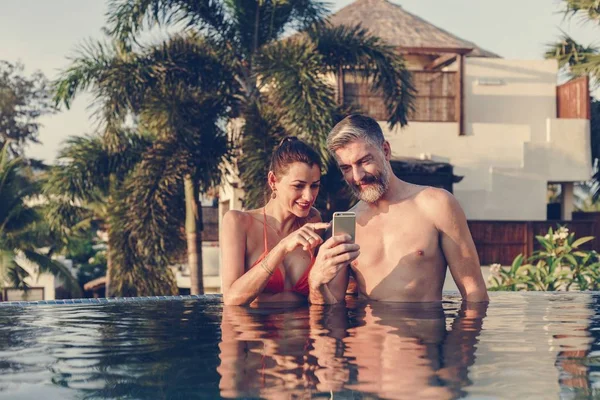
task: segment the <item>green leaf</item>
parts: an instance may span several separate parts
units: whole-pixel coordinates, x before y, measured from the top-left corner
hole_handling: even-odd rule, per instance
[[[574,256],[570,254],[566,254],[562,257],[565,259],[574,267],[575,267],[579,264],[578,263]]]
[[[544,247],[546,251],[551,251],[553,248],[554,247],[552,242],[551,241],[546,239],[542,236],[536,236],[536,238],[540,244]]]
[[[510,273],[513,274],[517,271],[520,266],[522,265],[524,258],[523,254],[520,254],[516,256],[511,266]]]
[[[574,242],[573,242],[571,246],[574,248],[577,248],[583,244],[588,242],[594,240],[594,237],[592,236],[586,236],[588,237],[583,237],[578,239]]]
[[[51,259],[46,256],[34,251],[24,250],[23,253],[28,260],[38,265],[40,273],[45,272],[50,273],[60,279],[65,286],[66,289],[75,297],[82,297],[82,292],[77,280],[71,273],[68,268],[61,263]]]

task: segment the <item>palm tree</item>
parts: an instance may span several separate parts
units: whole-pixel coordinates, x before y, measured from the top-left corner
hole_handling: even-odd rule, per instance
[[[151,275],[131,273],[145,267],[139,265],[138,259],[132,256],[132,242],[118,239],[131,234],[117,215],[126,185],[127,178],[141,160],[144,153],[151,147],[153,138],[146,134],[141,134],[129,129],[118,129],[110,133],[110,141],[105,137],[97,136],[75,137],[68,139],[65,147],[60,151],[57,164],[50,169],[48,178],[44,186],[44,194],[48,200],[47,211],[47,221],[53,230],[60,233],[59,237],[70,239],[90,229],[100,229],[108,234],[106,295],[145,295],[174,293],[175,283],[165,267]]]
[[[121,199],[128,205],[121,210],[126,223],[122,226],[132,233],[135,243],[133,252],[150,265],[168,263],[172,253],[178,249],[180,236],[175,230],[184,219],[193,294],[202,293],[201,238],[202,217],[199,193],[217,184],[221,175],[220,167],[228,152],[227,138],[222,125],[222,118],[233,97],[229,91],[232,78],[226,69],[222,68],[218,56],[204,39],[192,33],[174,36],[160,45],[142,48],[137,52],[127,52],[118,47],[107,47],[101,44],[87,46],[59,80],[56,99],[68,105],[78,91],[91,87],[96,94],[103,115],[108,125],[120,122],[131,114],[135,115],[139,126],[153,133],[155,137],[153,144],[145,153],[126,186],[127,195]],[[185,207],[177,202],[185,197]]]
[[[30,276],[29,272],[21,265],[19,260],[24,258],[38,267],[39,273],[50,273],[60,279],[73,296],[81,296],[81,290],[76,280],[65,266],[58,262],[51,259],[48,253],[44,253],[41,248],[48,247],[53,239],[38,206],[29,205],[31,200],[39,193],[39,186],[33,178],[31,170],[27,166],[24,159],[10,156],[8,142],[0,146],[0,287],[6,282],[13,287],[26,290],[28,286],[25,280]]]

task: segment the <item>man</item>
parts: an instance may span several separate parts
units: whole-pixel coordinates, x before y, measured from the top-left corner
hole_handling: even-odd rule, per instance
[[[464,214],[457,200],[445,190],[403,182],[393,174],[390,163],[391,149],[376,121],[366,116],[350,115],[335,126],[329,135],[327,142],[328,149],[334,156],[347,183],[360,201],[350,210],[356,212],[356,244],[352,244],[347,236],[332,237],[321,246],[309,277],[310,301],[319,304],[329,304],[343,301],[348,279],[347,266],[349,263],[360,294],[374,300],[405,302],[423,302],[440,301],[447,265],[464,300],[475,302],[489,301],[475,247]]]

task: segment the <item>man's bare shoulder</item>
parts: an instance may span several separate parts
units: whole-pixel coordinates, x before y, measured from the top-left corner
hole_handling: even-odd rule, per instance
[[[424,215],[428,215],[435,223],[455,218],[456,213],[463,213],[462,209],[456,198],[449,192],[444,189],[433,187],[426,187],[415,196],[415,202]]]

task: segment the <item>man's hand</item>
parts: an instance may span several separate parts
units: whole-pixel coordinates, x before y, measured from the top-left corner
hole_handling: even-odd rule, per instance
[[[309,285],[314,288],[320,287],[329,283],[337,276],[340,271],[358,257],[360,247],[356,244],[351,242],[352,238],[348,235],[336,235],[325,241],[319,250],[314,264],[309,275]]]

